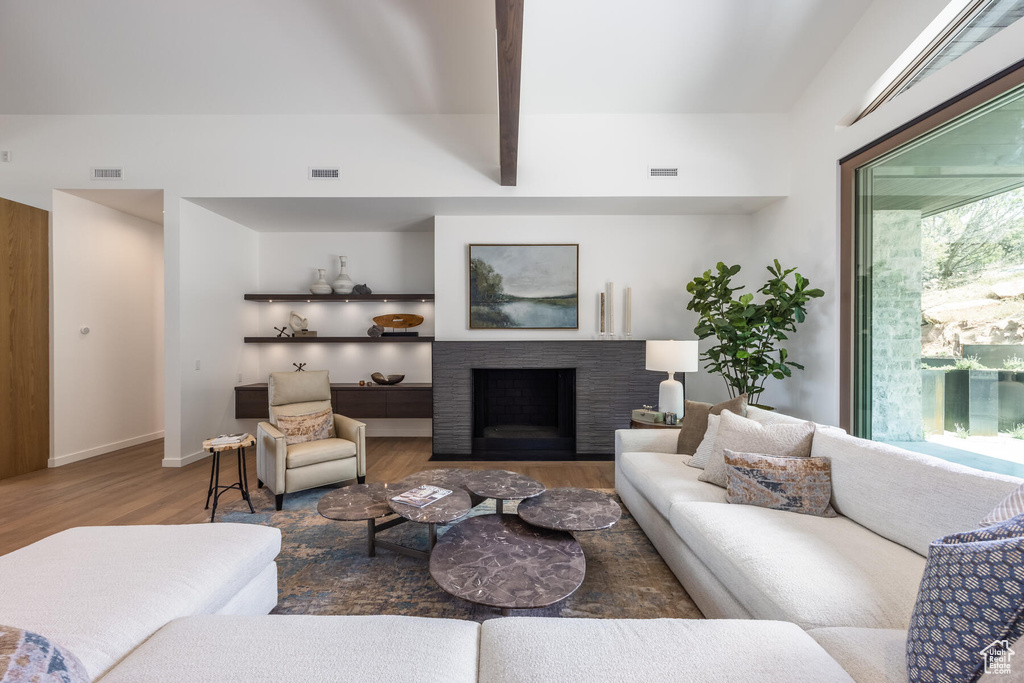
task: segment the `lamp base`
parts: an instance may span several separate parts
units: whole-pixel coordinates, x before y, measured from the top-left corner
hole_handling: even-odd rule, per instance
[[[683,402],[684,397],[683,392],[683,387],[680,381],[674,379],[674,372],[669,372],[669,378],[661,382],[659,390],[659,412],[671,412],[676,414],[680,419],[683,415],[683,411],[684,407]]]

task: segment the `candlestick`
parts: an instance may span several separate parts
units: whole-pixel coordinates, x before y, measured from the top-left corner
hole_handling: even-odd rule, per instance
[[[625,304],[626,308],[626,313],[625,330],[627,336],[631,336],[632,329],[631,324],[632,313],[631,292],[631,287],[626,287],[626,300]]]
[[[602,292],[600,295],[600,333],[603,335],[605,332],[605,293]]]
[[[609,281],[608,286],[609,293],[608,302],[608,332],[611,337],[614,337],[615,328],[614,321],[614,283]]]

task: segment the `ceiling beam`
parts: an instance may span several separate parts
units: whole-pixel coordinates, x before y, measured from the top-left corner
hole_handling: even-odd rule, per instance
[[[496,16],[500,151],[500,185],[505,186],[515,186],[517,182],[521,65],[522,57],[523,0],[495,0]]]

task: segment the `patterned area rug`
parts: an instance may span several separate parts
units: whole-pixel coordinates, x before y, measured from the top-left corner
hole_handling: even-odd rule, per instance
[[[278,559],[280,598],[274,613],[336,615],[393,614],[483,621],[499,615],[498,610],[460,600],[444,592],[433,582],[426,562],[378,548],[375,558],[366,557],[366,522],[337,522],[321,517],[316,508],[319,498],[332,489],[324,488],[286,495],[284,511],[274,511],[273,500],[266,489],[251,491],[256,514],[250,514],[244,502],[221,500],[216,521],[263,524],[277,527],[283,531],[283,547]],[[699,611],[625,507],[622,519],[610,529],[575,534],[586,556],[586,576],[580,588],[566,600],[544,609],[516,611],[518,615],[602,618],[702,618]],[[410,522],[379,533],[378,537],[421,549],[427,546],[427,527]],[[470,514],[494,513],[494,502],[488,500]],[[506,502],[505,512],[515,511],[515,503]],[[438,527],[439,537],[448,527]]]

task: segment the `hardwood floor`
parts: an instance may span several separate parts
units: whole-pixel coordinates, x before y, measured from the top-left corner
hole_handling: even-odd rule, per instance
[[[197,523],[209,520],[209,512],[204,507],[210,471],[209,458],[181,468],[162,468],[163,440],[159,440],[56,468],[36,471],[0,481],[0,554],[5,554],[55,533],[75,526]],[[593,488],[610,488],[614,486],[614,463],[606,461],[566,462],[430,462],[430,438],[367,438],[367,481],[394,481],[417,471],[443,467],[468,467],[478,469],[507,469],[525,474],[549,486],[577,486]],[[229,482],[238,478],[234,457],[222,459],[221,480]],[[255,448],[249,448],[247,464],[250,488],[256,489]]]

